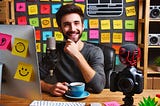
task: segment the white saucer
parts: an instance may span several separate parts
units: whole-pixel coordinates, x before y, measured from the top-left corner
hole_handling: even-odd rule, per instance
[[[91,94],[89,92],[85,91],[84,91],[82,95],[77,97],[65,94],[66,97],[74,99],[83,99],[89,96]]]

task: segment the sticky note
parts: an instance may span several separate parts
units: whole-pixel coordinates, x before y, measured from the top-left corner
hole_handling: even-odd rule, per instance
[[[135,20],[125,20],[125,29],[135,29]]]
[[[36,35],[36,40],[41,40],[41,31],[39,30],[37,30],[35,31]]]
[[[113,43],[122,43],[122,33],[113,33]]]
[[[117,101],[112,101],[111,102],[107,102],[103,103],[106,105],[104,106],[119,106],[121,105],[116,102]]]
[[[43,53],[46,53],[47,44],[43,44]]]
[[[12,50],[12,54],[17,56],[24,57],[24,58],[27,57],[28,50],[29,46],[29,41],[24,39],[19,38],[15,38],[14,41]]]
[[[58,28],[58,25],[55,18],[53,18],[53,26],[54,28]]]
[[[81,38],[82,41],[87,41],[88,39],[88,33],[85,31],[83,31]]]
[[[92,28],[98,28],[99,26],[99,20],[97,19],[89,19],[89,27]]]
[[[48,37],[52,37],[53,33],[52,35],[52,31],[43,31],[42,34],[43,39],[42,37],[43,41],[46,41]]]
[[[27,25],[27,17],[25,16],[19,16],[18,18],[17,16],[17,21],[18,25]]]
[[[101,23],[101,29],[103,30],[107,30],[108,29],[109,31],[110,27],[110,20],[102,20],[100,21]]]
[[[41,52],[41,43],[36,43],[36,52]]]
[[[75,2],[84,2],[86,0],[75,0]]]
[[[115,53],[118,54],[119,54],[119,50],[121,46],[122,45],[119,45],[113,44],[112,47],[113,48],[115,49]]]
[[[61,6],[61,4],[52,4],[51,8],[52,6],[52,14],[56,14],[59,9]]]
[[[84,29],[88,29],[88,19],[84,19]]]
[[[39,27],[39,21],[38,17],[34,17],[36,18],[29,18],[29,24],[35,27]]]
[[[63,41],[64,39],[63,34],[61,32],[57,31],[54,32],[54,36],[57,42],[58,41]]]
[[[110,43],[110,39],[111,41],[110,37],[110,33],[104,33],[106,32],[102,33],[101,34],[101,43]]]
[[[8,50],[6,49],[11,50],[11,40],[12,36],[8,34],[0,33],[0,50]]]
[[[136,15],[136,11],[135,6],[130,6],[125,8],[126,12],[126,16],[135,16]]]
[[[28,5],[28,14],[30,15],[34,15],[38,14],[38,6],[34,4],[35,5]]]
[[[92,39],[98,39],[99,37],[99,30],[89,30],[89,38]]]
[[[17,3],[16,4],[16,12],[25,12],[26,10],[26,3],[24,2],[19,2]]]
[[[53,1],[62,1],[60,0],[50,0]]]
[[[125,32],[125,41],[131,41],[129,42],[134,41],[135,41],[135,33],[133,32]]]
[[[83,13],[85,12],[85,5],[84,4],[76,3],[74,4],[78,6],[82,9]]]
[[[136,0],[126,0],[126,3],[130,2],[134,2]]]
[[[41,18],[41,22],[42,28],[50,28],[51,26],[51,22],[50,18]]]
[[[123,25],[122,20],[113,20],[113,29],[122,29],[123,27]]]
[[[25,63],[23,62],[19,62],[17,67],[16,72],[14,76],[15,79],[26,81],[28,82],[33,81],[33,78],[34,74],[32,64]]]
[[[50,4],[40,4],[40,13],[43,14],[50,14],[50,9],[51,11],[50,7]]]

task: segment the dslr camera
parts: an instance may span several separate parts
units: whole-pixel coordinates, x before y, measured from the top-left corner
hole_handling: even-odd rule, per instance
[[[144,79],[141,71],[137,70],[134,66],[128,66],[125,68],[120,72],[115,72],[115,71],[111,73],[110,82],[110,91],[116,92],[114,91],[120,91],[124,93],[124,95],[128,95],[128,94],[130,95],[139,94],[143,91],[144,85],[143,86]]]

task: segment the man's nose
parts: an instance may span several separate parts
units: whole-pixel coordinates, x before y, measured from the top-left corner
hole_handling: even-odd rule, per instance
[[[76,26],[72,23],[70,27],[70,29],[71,31],[75,31],[76,30]]]

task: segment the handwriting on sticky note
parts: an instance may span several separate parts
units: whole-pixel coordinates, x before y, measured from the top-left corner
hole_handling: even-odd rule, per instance
[[[51,26],[51,22],[50,18],[41,18],[42,29],[43,28],[50,28]]]
[[[110,43],[110,33],[101,33],[101,43]]]
[[[98,28],[99,26],[99,25],[98,21],[99,23],[98,19],[89,19],[89,27],[92,28]]]
[[[18,56],[23,57],[27,57],[28,49],[29,45],[29,41],[24,39],[19,38],[15,38],[14,41],[13,45],[12,54]]]
[[[41,52],[41,43],[36,43],[36,52]]]
[[[122,43],[122,33],[113,33],[113,43]]]
[[[125,11],[126,9],[126,15],[129,16],[135,16],[136,14],[135,6],[128,6],[130,7],[126,7]]]
[[[102,30],[109,29],[110,29],[110,20],[101,20],[101,28]]]
[[[33,17],[35,18],[29,18],[29,21],[30,25],[34,26],[35,27],[39,27],[39,21],[38,17]]]
[[[33,73],[34,75],[32,64],[25,63],[23,62],[19,62],[17,67],[16,72],[14,76],[15,79],[21,80],[29,82],[33,80],[33,75],[34,77]]]
[[[38,6],[34,4],[35,5],[29,5],[28,8],[28,14],[30,15],[34,15],[38,14]]]
[[[125,20],[125,29],[135,29],[135,20]]]
[[[134,41],[135,40],[135,36],[134,32],[125,32],[125,41]]]
[[[113,20],[113,28],[116,29],[122,29],[123,27],[123,25],[122,20]]]
[[[98,39],[99,37],[99,30],[90,30],[89,33],[89,38],[92,39]]]
[[[81,38],[82,41],[87,41],[88,39],[88,33],[85,31],[83,31]]]
[[[0,50],[8,50],[6,49],[11,50],[11,40],[12,36],[7,34],[1,33],[0,34]]]
[[[57,42],[58,41],[63,41],[64,39],[64,38],[61,32],[57,31],[54,32],[54,36]]]

